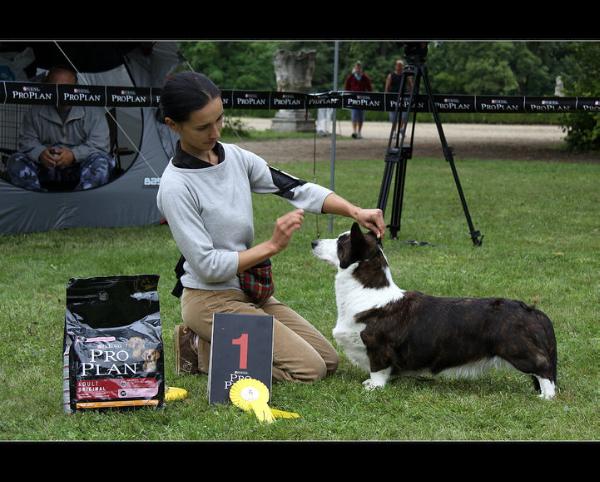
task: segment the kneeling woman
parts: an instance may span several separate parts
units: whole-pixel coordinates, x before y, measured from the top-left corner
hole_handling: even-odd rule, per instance
[[[181,303],[184,326],[178,325],[175,332],[176,372],[187,373],[207,372],[213,312],[272,315],[274,319],[273,379],[312,382],[336,371],[338,359],[335,349],[319,331],[301,316],[271,295],[270,291],[255,293],[243,283],[259,265],[268,270],[269,259],[286,248],[294,232],[302,226],[304,210],[315,213],[331,213],[353,218],[363,226],[383,236],[385,227],[381,209],[360,209],[324,187],[295,178],[269,166],[264,159],[233,144],[219,143],[224,114],[220,91],[212,81],[202,74],[183,71],[168,78],[161,93],[161,106],[165,123],[180,136],[175,155],[163,173],[157,198],[158,207],[166,219],[183,259],[180,282],[183,287]],[[276,219],[271,239],[255,245],[251,192],[276,194],[288,200],[296,209]]]

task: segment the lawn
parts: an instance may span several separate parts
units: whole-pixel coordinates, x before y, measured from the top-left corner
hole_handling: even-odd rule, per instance
[[[337,374],[314,384],[275,383],[271,406],[300,413],[302,418],[261,425],[251,416],[229,405],[210,406],[207,401],[207,376],[175,376],[173,362],[173,327],[180,322],[179,300],[170,295],[178,253],[167,226],[102,229],[78,229],[1,237],[0,306],[0,439],[13,440],[600,440],[600,165],[532,162],[456,160],[457,166],[475,226],[485,235],[482,248],[473,247],[448,164],[438,158],[409,160],[400,240],[384,239],[384,246],[396,283],[402,288],[444,296],[505,296],[534,304],[553,320],[558,344],[558,394],[554,401],[543,401],[534,394],[530,377],[517,372],[492,372],[476,380],[398,378],[378,392],[364,392],[361,382],[367,377],[342,357]],[[163,410],[145,409],[129,412],[93,412],[65,415],[62,411],[62,343],[65,307],[65,285],[70,277],[155,273],[161,276],[159,287],[168,384],[189,390],[188,400],[169,403]],[[322,237],[328,237],[326,216],[307,215],[303,228],[294,237],[288,249],[273,259],[278,298],[289,304],[331,339],[336,313],[333,285],[335,270],[310,255],[310,243],[319,227]],[[383,170],[383,160],[337,162],[336,192],[364,207],[376,204]],[[274,195],[255,196],[255,226],[257,242],[269,238],[274,219],[293,207]],[[306,179],[315,179],[311,162],[277,166]],[[317,163],[316,181],[328,186],[329,164]],[[350,228],[349,219],[335,218],[334,234]],[[418,247],[407,244],[406,240],[429,241],[433,246]]]

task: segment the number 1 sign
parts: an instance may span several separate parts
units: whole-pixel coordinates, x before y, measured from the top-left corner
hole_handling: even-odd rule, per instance
[[[234,383],[241,379],[248,378],[258,379],[266,385],[270,394],[272,375],[273,349],[273,316],[267,316],[229,313],[214,313],[213,318],[213,324],[208,385],[209,403],[229,403],[229,390]]]

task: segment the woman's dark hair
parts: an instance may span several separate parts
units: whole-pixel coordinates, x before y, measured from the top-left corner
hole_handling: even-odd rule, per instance
[[[181,72],[168,77],[162,89],[160,99],[161,117],[168,117],[177,122],[184,122],[188,120],[191,112],[201,109],[205,106],[213,99],[221,95],[220,89],[207,77],[201,73],[191,72]]]

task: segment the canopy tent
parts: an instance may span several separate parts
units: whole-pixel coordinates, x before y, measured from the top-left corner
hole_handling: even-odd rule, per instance
[[[156,107],[124,108],[115,108],[119,146],[127,146],[133,153],[122,159],[124,173],[104,186],[89,190],[65,192],[33,192],[15,186],[0,178],[0,234],[31,232],[74,227],[114,227],[159,223],[160,215],[156,205],[156,195],[160,177],[174,151],[177,139],[169,129],[157,119]],[[0,44],[0,60],[5,52],[21,52],[29,47],[36,59],[23,70],[30,80],[37,71],[58,64],[73,65],[79,73],[78,83],[91,85],[161,87],[165,78],[182,61],[175,42],[140,43],[134,42],[4,42]],[[10,109],[16,106],[0,105],[0,118],[11,115]]]

